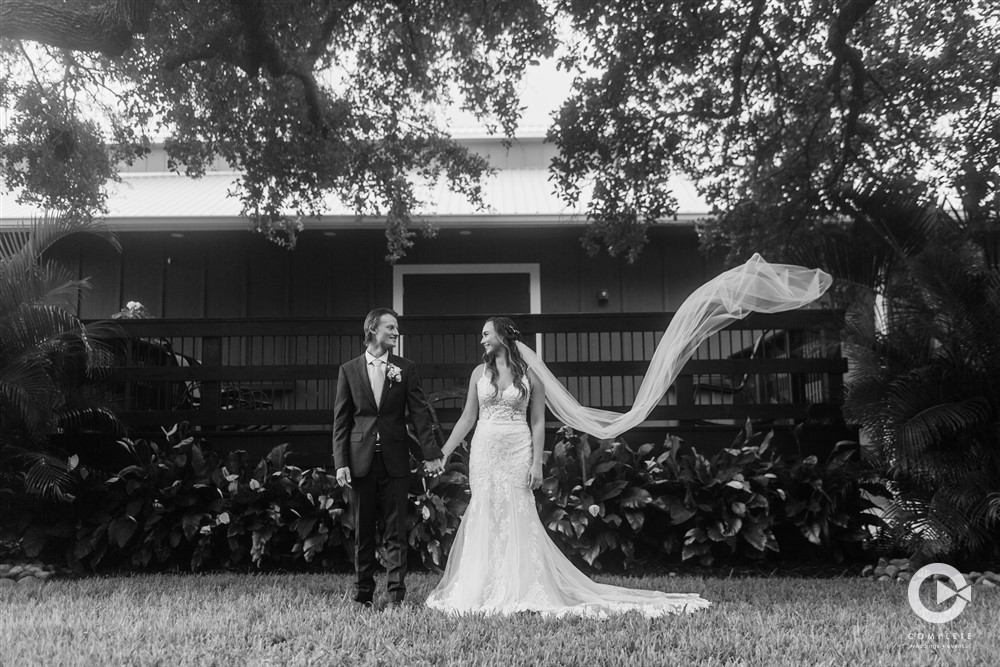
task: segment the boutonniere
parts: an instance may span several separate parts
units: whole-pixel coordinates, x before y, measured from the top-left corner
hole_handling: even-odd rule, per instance
[[[388,362],[386,369],[386,378],[389,383],[400,382],[401,380],[401,369],[393,364]]]

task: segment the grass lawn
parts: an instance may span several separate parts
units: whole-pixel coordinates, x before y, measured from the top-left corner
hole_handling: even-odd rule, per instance
[[[835,579],[651,577],[643,578],[597,577],[604,582],[676,592],[697,592],[713,602],[711,609],[694,614],[650,620],[633,613],[607,620],[541,618],[537,616],[452,618],[421,606],[438,576],[413,572],[409,577],[408,606],[359,612],[349,601],[352,578],[346,575],[169,575],[58,580],[30,587],[21,584],[0,588],[0,665],[321,665],[748,665],[777,664],[800,665],[994,665],[1000,663],[1000,591],[973,591],[973,601],[956,621],[936,626],[918,619],[907,606],[905,585],[854,578]],[[946,639],[937,634],[964,633],[964,638]],[[925,633],[924,641],[910,633]]]

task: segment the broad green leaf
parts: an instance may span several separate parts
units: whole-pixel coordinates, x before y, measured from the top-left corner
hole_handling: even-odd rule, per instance
[[[108,528],[108,535],[110,540],[120,548],[124,548],[135,532],[137,528],[137,522],[130,516],[119,517],[112,521]]]

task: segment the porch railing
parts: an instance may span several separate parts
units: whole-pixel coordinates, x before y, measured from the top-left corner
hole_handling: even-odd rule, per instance
[[[137,437],[158,432],[160,427],[184,420],[216,439],[263,446],[281,441],[297,442],[312,453],[328,452],[336,381],[340,364],[362,353],[360,318],[284,319],[121,320],[126,335],[121,350],[123,363],[106,377],[126,403],[122,416]],[[846,363],[836,342],[843,315],[835,311],[805,310],[773,315],[752,315],[713,336],[702,345],[642,428],[664,430],[740,426],[748,419],[788,426],[812,413],[839,414]],[[541,348],[545,362],[583,404],[615,410],[627,410],[671,314],[637,314],[520,315],[515,318],[529,345]],[[471,371],[480,360],[479,338],[484,317],[410,317],[401,317],[402,353],[417,362],[423,385],[446,429],[457,419],[463,400],[452,396],[464,393]]]

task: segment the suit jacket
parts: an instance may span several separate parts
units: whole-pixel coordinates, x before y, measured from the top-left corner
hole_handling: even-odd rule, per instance
[[[364,477],[371,471],[377,434],[386,470],[391,477],[404,477],[410,474],[409,454],[411,447],[417,460],[432,460],[443,456],[431,429],[432,423],[425,395],[422,390],[414,363],[401,357],[389,354],[386,362],[400,368],[400,381],[391,382],[386,378],[380,405],[376,405],[365,359],[364,354],[340,366],[334,410],[333,455],[336,468],[349,467],[352,477]],[[406,428],[407,411],[414,424],[419,441],[419,446],[408,436]]]

